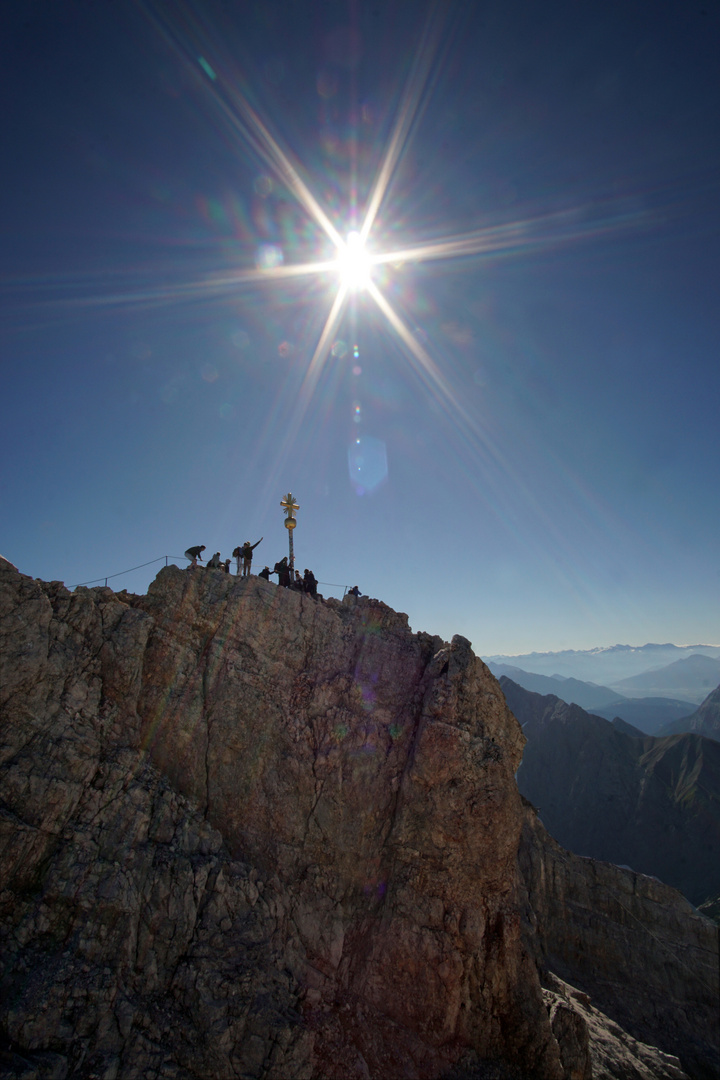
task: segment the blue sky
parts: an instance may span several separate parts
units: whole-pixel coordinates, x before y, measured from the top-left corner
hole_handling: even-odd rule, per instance
[[[720,173],[720,10],[716,4],[478,2],[466,4],[304,2],[112,5],[28,0],[3,11],[3,192],[0,209],[1,450],[0,551],[27,574],[77,585],[204,542],[209,553],[265,536],[254,558],[272,565],[288,548],[279,500],[290,489],[299,503],[296,564],[335,586],[354,585],[407,613],[414,630],[467,635],[481,655],[652,641],[719,642],[720,564],[718,560]],[[367,291],[353,292],[323,351],[315,351],[341,280],[336,272],[276,279],[266,269],[335,258],[332,242],[267,151],[269,133],[342,237],[361,224],[394,132],[399,153],[367,242],[375,254],[465,237],[467,253],[377,265],[371,280],[409,335],[409,349]],[[161,562],[109,583],[144,592]]]

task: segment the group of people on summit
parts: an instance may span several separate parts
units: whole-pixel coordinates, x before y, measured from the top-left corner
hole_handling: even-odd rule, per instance
[[[271,574],[278,574],[278,584],[317,597],[317,580],[310,569],[305,569],[304,576],[290,566],[287,555],[277,562],[272,571],[267,564],[258,576],[269,581]],[[236,573],[244,577],[250,576],[254,549],[259,545],[263,537],[253,545],[248,541],[234,549],[232,555],[236,560]],[[217,552],[207,560],[206,567],[210,569],[219,569],[230,574],[231,559],[222,560],[219,552]],[[191,567],[197,566],[198,561],[203,562],[202,553],[205,549],[205,545],[197,545],[187,549],[185,555],[190,562]]]
[[[242,560],[242,577],[249,576],[251,571],[252,554],[263,538],[262,536],[254,545],[247,541],[242,545],[237,547],[232,551],[232,556],[236,561],[236,574],[241,575],[240,565]],[[229,573],[231,559],[221,560],[220,552],[216,552],[206,563],[207,568],[216,569],[221,569]],[[191,566],[197,566],[198,560],[203,561],[201,552],[205,550],[205,545],[197,545],[186,550],[185,557],[189,559]]]

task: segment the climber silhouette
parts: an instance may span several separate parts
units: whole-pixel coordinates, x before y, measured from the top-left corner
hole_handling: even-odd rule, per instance
[[[197,566],[197,560],[203,561],[201,557],[201,552],[205,549],[205,545],[199,545],[187,549],[184,556],[191,561],[191,566]]]

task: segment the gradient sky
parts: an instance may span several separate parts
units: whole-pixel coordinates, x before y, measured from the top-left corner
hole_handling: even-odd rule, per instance
[[[327,595],[351,584],[409,614],[414,630],[467,635],[481,655],[653,641],[718,642],[720,402],[720,7],[716,1],[424,3],[420,0],[155,3],[25,0],[3,7],[0,231],[1,439],[0,551],[26,574],[75,586],[204,543],[209,554],[264,535],[254,566],[271,565],[288,550],[279,499],[290,489],[298,501],[297,566],[313,568]],[[292,188],[264,131],[286,156],[341,236],[360,226],[393,135],[399,151],[367,244],[376,254],[467,236],[466,254],[377,266],[372,281],[409,336],[410,348],[367,292],[354,292],[324,351],[315,350],[340,284],[336,271],[276,280],[270,269],[334,257],[334,244]],[[143,592],[162,562],[108,582]]]

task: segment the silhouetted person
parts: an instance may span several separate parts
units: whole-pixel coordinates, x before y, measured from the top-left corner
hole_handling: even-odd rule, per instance
[[[191,562],[191,566],[197,566],[198,558],[202,562],[201,553],[205,549],[205,545],[198,545],[190,548],[186,550],[185,555]]]
[[[290,573],[295,575],[291,579],[291,588],[297,591],[304,592],[305,588],[304,585],[304,581],[300,574],[298,570],[295,570]]]
[[[270,573],[271,573],[267,564],[262,571],[261,570],[258,576],[265,579],[267,581],[269,581]]]
[[[259,545],[263,538],[262,536],[259,541],[252,545],[247,540],[241,549],[235,549],[233,554],[238,556],[238,572],[239,570],[239,556],[242,556],[243,562],[242,576],[249,576],[251,571],[252,555],[253,550]]]
[[[278,574],[278,582],[280,586],[287,587],[290,585],[290,576],[291,572],[288,563],[288,558],[283,556],[283,559],[276,563],[272,572]]]
[[[223,566],[221,559],[219,550],[208,560],[206,565],[208,569],[219,569]]]
[[[226,574],[229,574],[231,559],[229,558],[222,563],[222,568]]]
[[[313,573],[309,569],[305,569],[303,581],[305,592],[313,597],[317,597],[317,581]]]
[[[348,590],[349,595],[354,595],[352,596],[358,597],[362,594],[361,593],[357,585],[354,586],[354,587]]]

